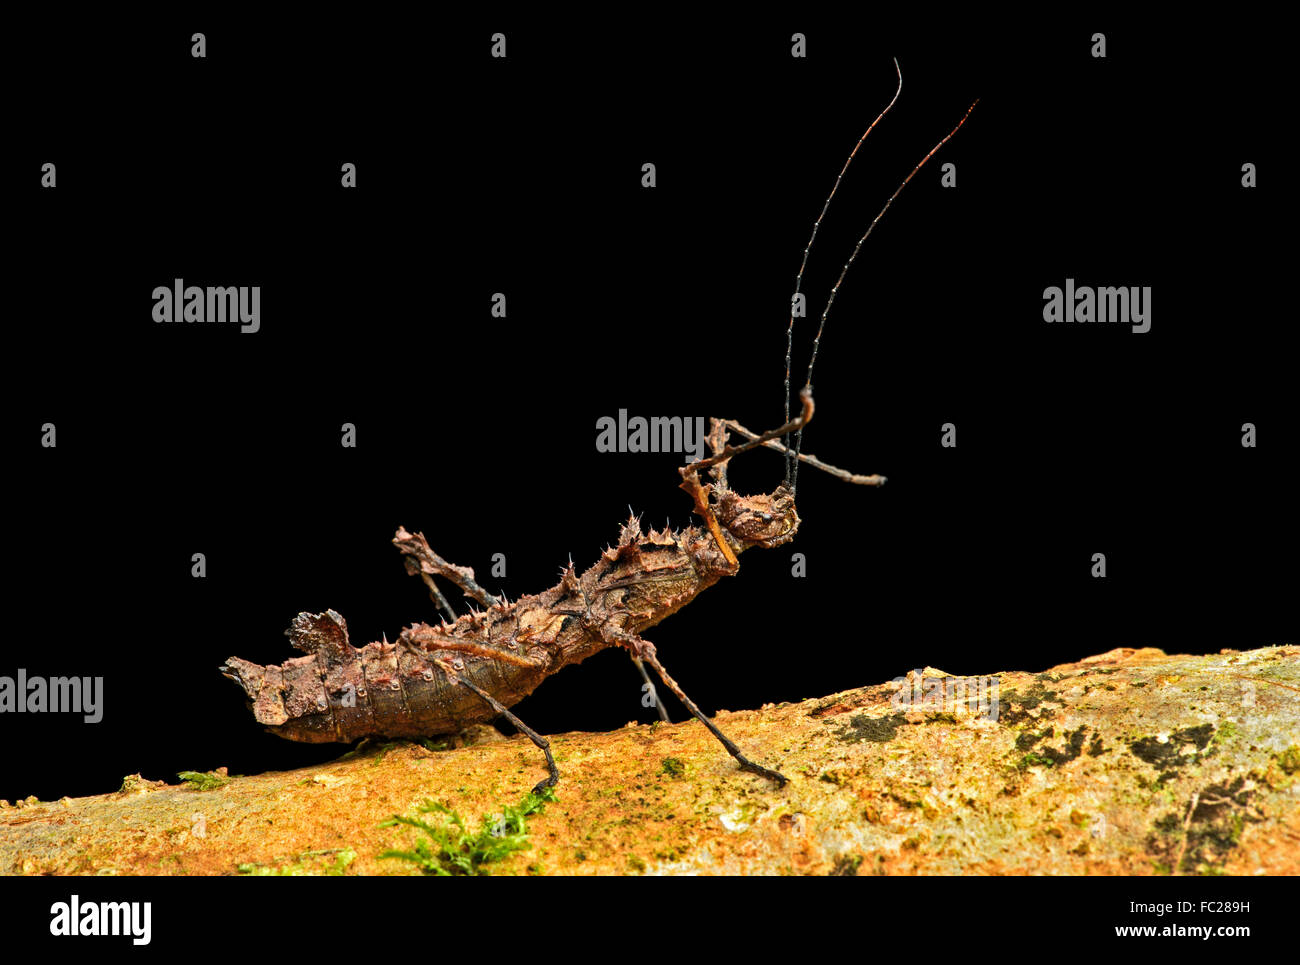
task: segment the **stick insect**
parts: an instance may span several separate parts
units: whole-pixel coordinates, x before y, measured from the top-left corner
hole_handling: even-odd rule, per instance
[[[897,60],[898,86],[893,98],[859,139],[845,163],[815,223],[798,272],[787,334],[784,424],[758,434],[731,420],[713,418],[707,440],[712,454],[679,468],[681,483],[703,525],[643,532],[636,516],[623,525],[618,542],[581,574],[570,561],[556,587],[510,602],[489,593],[475,581],[472,569],[451,564],[435,553],[423,535],[399,528],[393,540],[410,575],[419,575],[445,618],[436,626],[420,622],[402,630],[396,642],[381,641],[353,648],[342,616],[334,611],[298,614],[288,632],[292,645],[308,655],[265,667],[232,656],[219,670],[244,688],[257,721],[279,736],[303,742],[348,742],[368,736],[421,737],[452,733],[503,715],[543,752],[548,774],[533,791],[555,785],[560,777],[547,740],[509,710],[555,672],[609,647],[625,648],[649,683],[646,664],[745,770],[784,786],[785,775],[753,761],[704,714],[663,667],[654,645],[642,635],[723,578],[737,574],[740,554],[753,547],[774,548],[793,540],[801,522],[794,503],[800,462],[857,485],[881,486],[886,477],[855,475],[802,452],[803,432],[813,415],[812,375],[826,321],[843,279],[878,222],[917,172],[963,125],[978,102],[973,103],[961,120],[908,174],[860,238],[830,292],[814,341],[798,416],[790,416],[790,363],[796,300],[816,234],[843,177],[866,138],[897,101],[903,82]],[[785,480],[772,493],[746,496],[729,489],[726,466],[734,457],[762,446],[785,454]],[[484,609],[456,615],[434,578],[447,579]],[[728,443],[732,432],[746,440],[736,446]]]

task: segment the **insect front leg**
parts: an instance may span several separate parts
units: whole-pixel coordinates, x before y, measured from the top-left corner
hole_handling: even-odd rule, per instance
[[[392,542],[405,556],[406,571],[412,575],[419,574],[428,587],[435,602],[453,623],[457,617],[433,579],[435,575],[442,576],[460,587],[465,596],[472,598],[485,608],[497,605],[500,601],[475,582],[473,569],[449,563],[433,551],[422,533],[412,534],[400,526]]]
[[[697,706],[684,692],[680,686],[666,671],[658,659],[654,645],[640,637],[614,627],[606,625],[601,628],[602,637],[609,642],[621,645],[653,667],[664,683],[682,702],[694,717],[701,721],[723,745],[731,756],[737,760],[742,770],[757,774],[773,781],[779,786],[783,786],[789,781],[783,774],[755,763],[746,758],[737,745],[726,736]]]

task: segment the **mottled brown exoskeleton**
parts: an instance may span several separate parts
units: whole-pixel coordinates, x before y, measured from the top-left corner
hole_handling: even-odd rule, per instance
[[[418,623],[403,630],[395,642],[372,642],[358,649],[350,644],[344,619],[335,611],[299,614],[288,632],[293,645],[308,655],[267,667],[232,657],[219,669],[245,689],[257,721],[285,739],[310,742],[348,742],[368,736],[423,737],[450,733],[504,715],[543,751],[549,774],[534,790],[557,784],[559,775],[547,741],[507,709],[534,691],[549,676],[612,645],[628,649],[649,683],[644,664],[649,664],[665,684],[718,739],[743,769],[784,785],[785,776],[752,761],[704,715],[666,671],[644,633],[723,578],[738,573],[740,554],[751,548],[780,546],[794,538],[800,523],[794,500],[800,461],[857,484],[881,485],[885,477],[852,475],[801,452],[802,432],[814,413],[811,378],[824,325],[839,286],[865,240],[911,178],[964,123],[974,103],[961,122],[930,151],[899,186],[859,240],[830,293],[815,340],[798,417],[790,418],[790,352],[794,319],[792,311],[787,333],[785,425],[759,435],[730,420],[712,419],[708,441],[713,455],[678,469],[703,525],[643,532],[635,516],[622,527],[618,542],[581,574],[569,563],[556,587],[512,602],[497,599],[476,583],[471,569],[452,565],[433,552],[423,535],[399,528],[393,542],[405,556],[408,573],[420,575],[447,619],[437,626]],[[743,497],[729,489],[725,469],[730,458],[761,445],[786,454],[786,480],[771,493]],[[813,240],[845,171],[865,138],[896,101],[902,84],[899,70],[899,91],[854,146],[816,222],[796,280],[796,299]],[[433,578],[447,578],[485,609],[456,617]],[[729,446],[730,431],[747,440]]]

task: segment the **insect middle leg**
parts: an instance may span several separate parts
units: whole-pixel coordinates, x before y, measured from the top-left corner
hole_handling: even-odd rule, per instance
[[[693,716],[700,720],[723,745],[731,756],[737,760],[742,770],[757,774],[773,781],[779,786],[784,786],[788,780],[784,775],[749,760],[741,751],[697,706],[684,692],[680,686],[666,671],[658,659],[654,645],[640,637],[617,628],[606,625],[601,628],[602,637],[610,642],[621,645],[653,667],[664,683],[682,702]]]
[[[475,600],[486,608],[497,605],[500,601],[475,582],[471,568],[458,566],[445,560],[433,551],[422,533],[412,534],[400,526],[392,543],[404,554],[408,573],[421,575],[435,603],[451,623],[456,621],[457,616],[433,579],[435,574],[450,580],[460,587],[465,595]],[[641,676],[655,696],[655,706],[661,720],[670,724],[671,719],[663,705],[641,659],[632,653],[632,659]]]
[[[665,723],[672,723],[671,719],[659,696],[658,691],[650,677],[641,658],[634,652],[629,651],[629,655],[651,695],[660,720]],[[579,581],[575,578],[572,585],[582,597],[584,608],[584,624],[588,627],[593,627],[595,623],[587,596]]]
[[[665,723],[672,723],[671,719],[663,705],[656,688],[647,671],[643,660],[632,652],[631,658],[653,697],[657,711],[661,720]]]

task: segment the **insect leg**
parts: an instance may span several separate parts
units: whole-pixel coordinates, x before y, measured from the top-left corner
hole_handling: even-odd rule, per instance
[[[710,420],[711,426],[710,431],[706,439],[713,455],[717,455],[724,451],[729,437],[725,421],[714,418]],[[724,460],[711,467],[710,472],[718,488],[724,491],[729,489],[727,477],[727,468],[728,462]]]
[[[549,741],[522,722],[516,715],[488,693],[466,678],[457,674],[449,665],[442,661],[437,661],[451,681],[465,686],[487,703],[498,713],[506,717],[518,730],[526,735],[544,754],[550,777],[537,783],[531,792],[538,795],[545,788],[555,786],[559,780],[559,772],[551,752]]]
[[[682,702],[694,717],[701,721],[723,745],[731,756],[737,760],[742,770],[757,774],[773,781],[779,786],[784,786],[788,780],[784,775],[755,763],[746,758],[737,745],[726,736],[697,706],[684,692],[680,686],[666,671],[659,661],[653,644],[635,635],[610,626],[606,626],[601,629],[602,636],[607,640],[622,645],[651,665],[666,685]]]
[[[672,723],[671,719],[658,696],[657,689],[651,680],[642,659],[633,653],[631,657],[632,660],[650,691],[654,696],[655,705],[661,720],[666,723]]]
[[[422,533],[411,534],[400,526],[392,542],[406,556],[405,563],[408,573],[421,575],[437,605],[454,622],[457,617],[432,579],[434,575],[442,576],[459,586],[465,595],[475,600],[485,607],[495,606],[500,601],[475,582],[472,569],[451,564],[433,552]]]
[[[431,597],[448,622],[456,622],[457,616],[447,600],[430,575],[421,573],[422,578],[429,590]]]
[[[736,455],[761,445],[765,445],[778,437],[802,430],[811,420],[815,409],[811,387],[807,385],[800,393],[802,411],[798,417],[775,429],[752,437],[746,442],[737,446],[725,445],[720,450],[716,448],[712,456],[698,460],[678,469],[684,480],[698,477],[698,470],[725,462]],[[690,492],[691,488],[684,483],[681,487]]]
[[[471,640],[461,640],[443,635],[435,628],[425,624],[418,624],[402,631],[400,641],[405,645],[410,647],[417,653],[426,656],[430,650],[444,650],[464,653],[522,667],[543,668],[547,665],[543,660],[519,655],[500,648]]]
[[[708,502],[708,491],[700,481],[693,465],[681,469],[683,480],[679,487],[689,493],[694,501],[695,511],[704,520],[720,551],[733,570],[739,565],[735,554],[724,537],[720,526]]]
[[[666,723],[672,722],[658,695],[657,689],[650,678],[642,660],[634,653],[629,653],[630,657],[650,691],[654,696],[655,707],[661,720]],[[566,580],[573,580],[568,585],[582,596],[584,610],[583,617],[584,627],[594,627],[596,622],[592,614],[590,603],[585,591],[572,568],[572,558],[567,572]]]
[[[698,474],[700,469],[721,465],[734,456],[782,436],[803,428],[811,420],[814,410],[814,404],[810,387],[805,387],[801,392],[802,411],[800,416],[776,429],[755,437],[739,446],[723,445],[720,449],[715,444],[713,455],[678,468],[683,481],[679,487],[689,493],[694,500],[696,513],[704,519],[721,553],[731,567],[738,567],[738,560],[724,537],[719,524],[708,503],[708,489],[700,482]]]
[[[823,462],[809,453],[797,453],[775,440],[769,440],[764,445],[777,451],[796,456],[798,460],[830,474],[847,482],[863,485],[882,486],[887,481],[886,477],[878,474],[866,475],[855,474]],[[724,425],[751,440],[757,439],[758,435],[733,420],[723,420]]]

